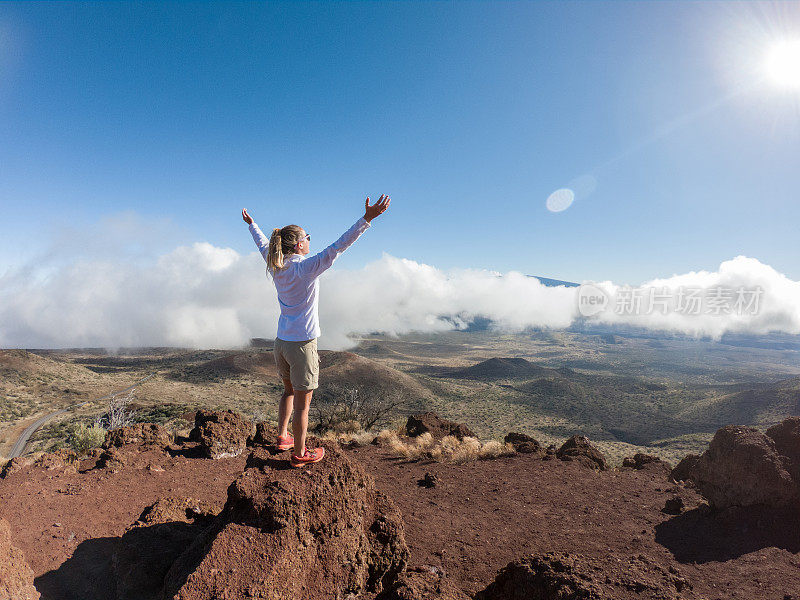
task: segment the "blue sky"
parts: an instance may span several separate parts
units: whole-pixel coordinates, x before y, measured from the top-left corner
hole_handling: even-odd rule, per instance
[[[763,56],[775,39],[800,36],[800,5],[793,3],[696,2],[340,3],[24,3],[0,3],[0,273],[36,259],[55,243],[76,252],[106,223],[134,223],[115,243],[153,256],[199,240],[247,254],[255,249],[239,213],[246,206],[264,230],[296,222],[312,234],[312,252],[333,241],[363,213],[364,195],[390,194],[392,206],[336,264],[355,268],[386,253],[445,268],[458,267],[514,271],[576,281],[605,279],[634,284],[656,277],[716,267],[739,254],[754,257],[796,280],[800,278],[796,227],[800,219],[800,114],[798,92],[764,82]],[[548,212],[544,202],[555,189],[580,186],[590,176],[593,184],[564,212]]]

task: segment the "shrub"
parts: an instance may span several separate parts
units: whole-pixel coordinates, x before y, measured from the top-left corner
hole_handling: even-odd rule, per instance
[[[315,406],[318,422],[314,430],[319,433],[332,430],[337,431],[366,431],[386,423],[397,409],[408,404],[409,398],[403,390],[381,391],[361,386],[343,386],[336,384],[330,384],[325,389],[320,400]]]
[[[68,444],[77,454],[82,454],[91,449],[102,445],[105,440],[106,430],[97,423],[88,426],[84,423],[80,423],[72,428],[68,438]]]

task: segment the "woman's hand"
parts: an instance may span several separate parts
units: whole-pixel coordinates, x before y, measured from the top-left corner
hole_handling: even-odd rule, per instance
[[[378,202],[371,206],[369,204],[370,199],[367,196],[365,203],[365,214],[363,218],[368,222],[369,222],[382,213],[387,209],[390,203],[390,199],[385,195],[382,194]]]
[[[249,215],[246,208],[242,210],[242,215],[243,219],[248,225],[252,224],[252,219]]]

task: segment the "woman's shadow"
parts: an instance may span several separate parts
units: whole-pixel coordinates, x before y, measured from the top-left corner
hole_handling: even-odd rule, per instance
[[[672,552],[676,560],[682,563],[704,563],[712,561],[726,561],[768,547],[777,547],[793,553],[800,551],[800,516],[796,507],[778,508],[763,506],[735,507],[714,511],[705,504],[681,514],[656,526],[655,540]]]

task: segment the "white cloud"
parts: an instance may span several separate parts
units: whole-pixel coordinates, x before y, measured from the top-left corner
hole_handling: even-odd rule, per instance
[[[110,259],[102,249],[78,253],[72,261],[62,251],[57,264],[46,261],[12,270],[0,278],[0,348],[169,346],[219,348],[246,345],[251,337],[274,337],[279,313],[276,291],[265,273],[265,263],[257,251],[247,255],[206,243],[194,243],[148,259],[115,255]],[[385,254],[357,271],[333,268],[322,275],[320,300],[321,348],[342,349],[353,345],[348,336],[378,331],[393,334],[415,331],[436,332],[467,324],[476,316],[489,317],[498,329],[517,332],[531,326],[566,328],[578,317],[577,288],[546,287],[537,280],[514,271],[501,275],[492,271],[468,269],[440,270],[433,266]],[[766,332],[776,330],[800,334],[800,282],[793,281],[753,258],[741,256],[722,263],[716,272],[699,271],[653,280],[642,286],[763,287],[761,310],[755,315],[617,314],[610,308],[591,319],[607,323],[624,323],[691,334],[719,336],[726,331]],[[612,297],[620,288],[609,281],[596,284]]]

